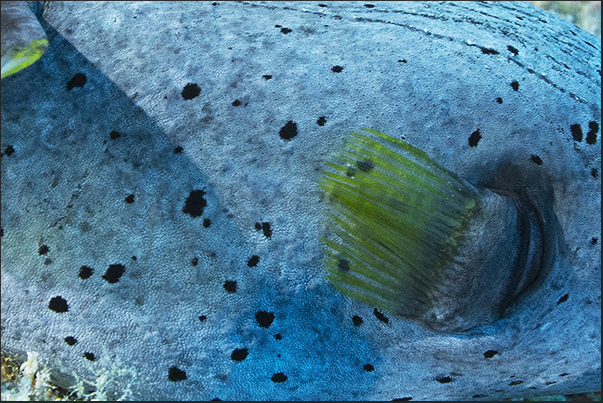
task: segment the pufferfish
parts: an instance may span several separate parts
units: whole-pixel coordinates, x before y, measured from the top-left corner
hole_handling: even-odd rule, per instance
[[[457,332],[496,321],[518,296],[532,285],[541,274],[546,253],[543,236],[543,222],[539,211],[526,196],[508,190],[480,188],[472,185],[436,163],[423,152],[407,143],[374,130],[363,129],[367,134],[352,133],[345,138],[342,147],[327,164],[319,182],[330,208],[327,218],[327,233],[322,237],[327,277],[336,289],[349,296],[392,313],[416,319],[437,331]]]

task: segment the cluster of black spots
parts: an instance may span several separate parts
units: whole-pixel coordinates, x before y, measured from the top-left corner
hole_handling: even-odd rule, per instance
[[[510,45],[507,46],[508,51],[509,51],[515,55],[516,56],[518,55],[519,51],[514,47]]]
[[[225,290],[229,293],[236,293],[237,289],[237,282],[235,281],[226,280],[223,286]]]
[[[497,50],[489,48],[481,47],[480,46],[480,50],[481,50],[483,54],[494,55],[499,54],[499,52]]]
[[[530,160],[532,162],[538,165],[542,165],[543,163],[543,161],[540,157],[536,155],[531,155]]]
[[[211,225],[211,220],[209,218],[205,218],[203,221],[203,224],[204,228],[209,228]]]
[[[497,103],[501,104],[503,103],[503,99],[501,97],[497,97],[496,100]]]
[[[263,223],[256,222],[255,227],[256,231],[262,231],[265,237],[270,238],[271,238],[272,232],[271,226],[270,223],[266,222],[261,222]]]
[[[591,168],[591,172],[590,172],[592,177],[596,179],[599,177],[599,173],[597,168]]]
[[[88,266],[84,266],[86,265],[80,267],[79,276],[82,279],[87,279],[91,277],[94,271],[94,269]]]
[[[511,87],[516,91],[518,91],[519,87],[519,83],[516,81],[514,81],[510,83]]]
[[[326,122],[326,117],[324,116],[322,116],[318,118],[317,123],[320,126],[324,126]]]
[[[75,345],[77,343],[77,339],[71,336],[68,336],[64,338],[65,343],[71,346]]]
[[[518,385],[523,383],[523,381],[521,380],[517,380],[510,382],[510,384],[508,385],[513,386]]]
[[[375,307],[373,312],[376,318],[384,323],[388,324],[389,322],[389,318],[388,318],[376,308]]]
[[[237,107],[241,105],[241,101],[237,99],[236,100],[232,102],[232,106]]]
[[[373,372],[374,370],[374,366],[372,364],[368,363],[363,366],[363,369],[368,372]]]
[[[181,154],[183,151],[183,147],[179,146],[178,146],[173,150],[174,154]]]
[[[407,63],[407,60],[405,59],[399,59],[398,62],[401,63]]]
[[[280,129],[279,134],[282,140],[290,140],[294,138],[298,133],[297,129],[297,125],[294,121],[289,121]]]
[[[278,333],[274,335],[275,340],[282,340],[283,336],[279,333]]]
[[[573,138],[573,140],[577,142],[581,142],[583,139],[583,132],[580,124],[571,124],[570,128]]]
[[[469,142],[469,146],[472,147],[476,147],[481,139],[482,139],[482,137],[480,133],[480,129],[479,128],[473,132],[470,136],[468,140]]]
[[[122,134],[114,130],[110,132],[110,139],[115,140],[119,138]]]
[[[232,361],[240,362],[244,360],[248,355],[248,349],[246,348],[242,348],[240,349],[236,349],[232,352],[231,357]]]
[[[185,371],[181,370],[175,366],[174,366],[169,369],[168,374],[168,380],[174,382],[178,382],[183,381],[187,379],[187,376]]]
[[[273,322],[275,317],[274,313],[270,312],[263,311],[259,311],[255,313],[255,318],[259,326],[265,328],[269,328]]]
[[[125,199],[124,199],[126,203],[131,204],[135,201],[135,195],[133,194],[128,195]]]
[[[207,318],[207,316],[205,315],[200,315],[198,318],[200,322],[204,322]]]
[[[185,100],[190,100],[200,95],[201,89],[196,83],[189,83],[187,84],[186,84],[181,93],[182,98]]]
[[[375,168],[375,164],[369,159],[365,159],[361,161],[357,161],[356,164],[358,168],[359,169],[364,172],[368,172]]]
[[[369,8],[373,8],[376,7],[372,4],[364,4],[365,7]]]
[[[274,76],[270,75],[263,75],[262,77],[267,80],[269,80]]]
[[[104,275],[101,277],[109,283],[117,283],[123,275],[125,272],[125,266],[121,264],[111,264],[108,268]]]
[[[338,263],[338,270],[345,273],[349,272],[349,262],[345,259],[340,259]]]
[[[280,373],[275,373],[271,378],[272,381],[276,383],[281,383],[285,382],[288,378],[287,377],[283,372],[278,372]]]
[[[354,326],[359,326],[363,323],[363,319],[360,316],[356,315],[352,317],[352,321]]]
[[[257,255],[252,255],[247,262],[247,266],[250,267],[255,267],[259,262],[260,261],[260,257]]]
[[[199,261],[198,257],[194,257],[191,261],[191,263],[193,266],[197,266]]]
[[[203,211],[207,204],[207,202],[204,198],[205,192],[202,190],[192,190],[186,200],[182,212],[189,215],[193,218],[199,217],[202,215]]]
[[[597,123],[593,121],[589,122],[589,131],[587,134],[586,139],[586,143],[590,145],[592,145],[596,144],[597,136],[598,130],[599,132],[599,127],[598,123]]]
[[[452,378],[448,376],[443,376],[445,377],[437,377],[436,380],[441,383],[449,383],[453,381],[453,378]]]
[[[339,73],[343,70],[343,67],[341,66],[335,65],[337,66],[333,66],[331,70],[332,72]]]
[[[599,239],[596,237],[592,237],[594,238],[591,238],[590,242],[592,245],[596,245],[597,244]]]
[[[3,152],[2,155],[10,156],[14,154],[15,150],[13,146],[12,145],[8,145]]]
[[[557,302],[557,306],[558,305],[562,303],[567,301],[569,297],[569,294],[564,294],[562,297],[561,296]]]
[[[485,358],[491,358],[498,354],[498,352],[494,350],[489,350],[483,353],[483,354]]]
[[[85,74],[81,73],[77,73],[68,81],[67,86],[67,90],[70,90],[76,87],[82,88],[86,83],[87,81],[87,78]]]
[[[96,359],[94,354],[89,352],[85,352],[83,356],[86,359],[94,362]]]
[[[63,313],[68,311],[69,307],[67,302],[64,298],[60,296],[58,296],[51,298],[51,299],[48,306],[51,310],[56,312],[59,313]]]

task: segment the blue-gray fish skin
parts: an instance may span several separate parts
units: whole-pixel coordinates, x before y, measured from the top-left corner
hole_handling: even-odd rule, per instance
[[[74,383],[71,373],[94,382],[98,373],[109,374],[108,399],[131,394],[134,399],[225,400],[434,400],[497,399],[600,390],[601,194],[600,39],[557,17],[520,2],[214,2],[46,2],[39,18],[50,42],[47,52],[32,65],[1,80],[1,300],[2,350],[19,359],[37,351],[41,363],[65,375],[57,380],[64,388]],[[522,294],[498,321],[461,332],[437,332],[408,317],[394,315],[339,293],[326,279],[321,242],[328,205],[318,182],[330,154],[340,150],[342,139],[366,126],[400,139],[425,152],[434,161],[476,187],[518,187],[540,202],[549,200],[558,241],[547,273],[532,291]]]

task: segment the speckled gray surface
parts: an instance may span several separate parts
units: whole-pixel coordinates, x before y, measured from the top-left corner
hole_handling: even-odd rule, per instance
[[[42,360],[55,368],[93,378],[93,370],[107,371],[115,365],[137,369],[129,379],[135,399],[180,399],[485,399],[600,390],[600,40],[571,24],[524,3],[363,3],[181,3],[126,3],[46,2],[42,24],[50,38],[50,48],[38,63],[2,81],[2,349],[9,352],[38,351]],[[549,189],[554,195],[553,210],[562,232],[554,266],[537,290],[522,297],[504,319],[463,334],[437,334],[410,320],[387,315],[387,323],[375,317],[373,308],[341,296],[324,281],[319,242],[325,208],[316,180],[327,156],[339,146],[342,135],[366,126],[405,139],[473,184],[488,184],[506,162],[514,164],[536,195]],[[56,295],[66,299],[69,311],[59,313],[48,308]],[[110,265],[123,265],[124,275],[111,284]],[[196,212],[185,202],[196,189],[199,197]],[[83,265],[95,270],[89,278],[78,277]],[[294,138],[280,130],[297,124]],[[72,347],[63,340],[70,335],[78,341]],[[94,353],[94,363],[82,356]]]

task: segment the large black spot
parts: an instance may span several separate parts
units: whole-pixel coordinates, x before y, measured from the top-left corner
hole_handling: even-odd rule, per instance
[[[357,315],[356,315],[352,317],[352,321],[354,325],[355,326],[359,326],[363,323],[363,319]]]
[[[248,267],[254,267],[259,263],[260,259],[261,258],[257,255],[253,255],[248,261],[247,263]]]
[[[12,145],[8,145],[5,149],[3,153],[3,155],[9,156],[13,155],[13,154],[15,151],[14,147]]]
[[[168,380],[174,382],[179,382],[187,379],[186,372],[174,366],[169,369],[168,374]]]
[[[317,124],[320,126],[324,126],[324,125],[326,122],[326,118],[325,116],[321,116],[317,121]]]
[[[92,276],[92,275],[94,271],[91,267],[87,266],[81,266],[79,273],[79,277],[82,279],[87,279]]]
[[[48,306],[49,308],[50,309],[58,313],[63,313],[68,311],[68,304],[66,300],[60,296],[56,296],[51,299]]]
[[[480,129],[479,128],[476,130],[470,135],[469,140],[469,146],[472,147],[476,147],[478,144],[482,137],[480,133]]]
[[[586,137],[586,143],[590,145],[592,145],[596,144],[597,136],[597,134],[599,130],[599,126],[596,122],[592,121],[589,124],[589,130]]]
[[[240,362],[244,360],[248,355],[248,350],[247,348],[244,348],[240,349],[236,349],[232,352],[231,357],[232,361]]]
[[[232,106],[236,107],[241,105],[241,101],[237,99],[236,100],[232,102]]]
[[[389,324],[389,319],[382,313],[376,308],[375,308],[373,312],[376,318],[381,321],[387,324],[388,322]]]
[[[500,53],[497,50],[489,48],[481,47],[480,48],[483,54],[495,55]]]
[[[72,346],[76,344],[77,343],[77,339],[71,336],[67,336],[69,337],[65,337],[64,341],[69,345]]]
[[[561,304],[562,303],[567,301],[569,297],[569,294],[566,294],[559,298],[558,302],[557,300],[557,305]]]
[[[129,204],[133,203],[135,200],[135,195],[133,194],[128,195],[125,199],[125,202]]]
[[[209,218],[205,218],[203,221],[203,225],[205,228],[209,228],[211,225],[211,220]]]
[[[531,161],[532,162],[538,165],[542,165],[543,163],[542,159],[539,156],[535,155],[531,155],[530,159]]]
[[[288,28],[284,27],[279,30],[284,34],[288,34],[288,33],[292,32],[292,30]]]
[[[516,48],[510,45],[509,46],[508,44],[507,49],[515,55],[517,56],[519,52],[518,51]]]
[[[574,141],[581,142],[583,138],[583,132],[580,124],[571,124],[570,128],[573,138]]]
[[[519,83],[516,81],[512,81],[514,82],[510,82],[512,83],[510,84],[512,88],[516,91],[518,91],[519,87]]]
[[[489,358],[491,358],[498,354],[498,352],[494,350],[489,350],[483,353],[484,357]]]
[[[412,397],[403,397],[401,398],[395,398],[391,400],[393,401],[408,401],[412,400]]]
[[[111,264],[105,273],[102,277],[105,280],[110,283],[117,283],[125,272],[125,266],[121,264]]]
[[[518,385],[523,383],[523,381],[521,380],[517,380],[510,382],[510,384],[508,385],[513,386]]]
[[[343,67],[341,66],[333,66],[331,70],[332,72],[339,73],[343,70]]]
[[[263,75],[262,77],[267,80],[271,79],[272,77],[272,75]]]
[[[116,130],[110,132],[110,139],[115,140],[119,138],[120,136],[121,138],[121,133],[117,132],[118,131],[114,131]]]
[[[39,255],[44,255],[48,253],[49,251],[49,247],[46,245],[41,245],[38,250]]]
[[[436,378],[437,381],[441,383],[449,383],[453,381],[453,379],[452,378],[448,376],[443,376],[445,377],[440,377]]]
[[[94,354],[89,352],[85,352],[83,356],[88,360],[91,361],[95,361],[96,359]]]
[[[262,231],[265,237],[270,238],[272,234],[271,226],[270,223],[266,222],[262,222],[262,223],[257,222],[255,225],[255,229],[259,231]]]
[[[85,74],[81,73],[77,73],[71,78],[67,84],[67,90],[71,90],[75,87],[82,87],[86,84],[87,80],[87,78]]]
[[[226,280],[223,286],[225,290],[229,293],[235,293],[237,290],[237,283],[236,281],[232,281]]]
[[[289,121],[280,129],[279,133],[281,138],[285,140],[290,140],[296,136],[298,134],[297,129],[297,125],[294,121]]]
[[[275,317],[274,313],[270,312],[262,311],[257,311],[255,315],[256,320],[260,327],[267,328],[269,328],[273,322],[273,321]]]
[[[188,100],[192,99],[200,95],[201,89],[196,83],[188,83],[184,88],[181,93],[183,99]]]
[[[275,373],[271,378],[272,381],[276,383],[280,383],[284,382],[288,379],[286,375],[282,372],[278,372],[280,373]]]
[[[206,194],[203,190],[192,190],[189,195],[185,202],[183,209],[182,208],[183,213],[187,214],[194,218],[201,216],[205,207],[206,207],[207,203],[203,196]]]
[[[503,99],[501,97],[497,97],[496,100],[497,103],[501,104],[503,103]]]
[[[370,372],[374,371],[374,366],[372,364],[368,363],[364,365],[363,368],[365,371]]]

